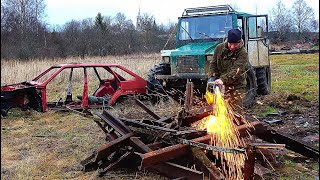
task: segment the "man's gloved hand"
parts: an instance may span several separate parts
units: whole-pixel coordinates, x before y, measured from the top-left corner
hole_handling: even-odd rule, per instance
[[[222,85],[223,85],[223,81],[220,79],[216,79],[213,83],[213,84]]]
[[[207,84],[207,89],[206,87],[207,91],[212,92],[213,92],[214,82],[217,78],[218,77],[212,76],[208,79]]]

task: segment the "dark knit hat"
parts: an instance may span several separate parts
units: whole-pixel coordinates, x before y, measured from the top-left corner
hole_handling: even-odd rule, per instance
[[[228,42],[231,43],[238,43],[241,39],[241,31],[238,29],[230,29],[228,32]]]

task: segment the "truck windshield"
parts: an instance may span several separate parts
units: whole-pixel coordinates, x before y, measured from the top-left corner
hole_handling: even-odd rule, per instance
[[[189,40],[202,39],[206,39],[211,38],[209,39],[222,38],[227,37],[227,34],[228,30],[232,28],[232,16],[230,15],[218,15],[216,16],[209,16],[195,17],[181,18],[181,26],[179,29],[179,40]]]

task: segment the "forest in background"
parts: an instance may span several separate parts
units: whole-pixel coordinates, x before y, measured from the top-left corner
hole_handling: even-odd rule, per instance
[[[157,24],[155,18],[152,14],[138,12],[135,25],[131,19],[128,19],[124,13],[120,12],[113,16],[105,16],[98,11],[96,17],[91,17],[81,20],[71,20],[63,25],[52,28],[45,22],[44,18],[46,5],[44,0],[3,0],[1,3],[1,59],[15,59],[28,60],[33,59],[79,57],[84,58],[90,56],[125,55],[139,53],[151,53],[158,52],[163,49],[173,49],[175,46],[175,31],[176,23],[161,24]],[[296,0],[291,8],[286,8],[282,1],[279,0],[268,15],[269,17],[269,36],[271,44],[286,44],[291,43],[310,44],[317,47],[319,43],[319,19],[316,19],[313,9],[307,5],[304,0]]]

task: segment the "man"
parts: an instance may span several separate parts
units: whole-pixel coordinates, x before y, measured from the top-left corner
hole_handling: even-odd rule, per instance
[[[248,57],[248,53],[244,47],[244,43],[241,37],[241,31],[238,29],[232,29],[228,31],[228,37],[226,41],[219,44],[216,48],[213,55],[213,61],[210,62],[209,74],[210,77],[209,81],[213,81],[213,84],[224,85],[225,87],[225,99],[227,99],[233,110],[237,111],[241,113],[243,105],[243,98],[246,92],[246,67],[249,63]]]

